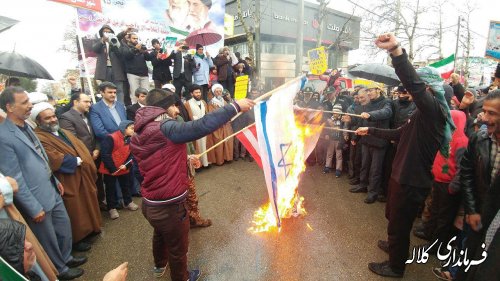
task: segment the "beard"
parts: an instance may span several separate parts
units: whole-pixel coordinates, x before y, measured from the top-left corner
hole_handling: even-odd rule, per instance
[[[60,128],[58,123],[54,124],[46,123],[42,124],[40,124],[39,127],[44,130],[50,132],[57,132]]]
[[[193,96],[193,98],[197,101],[199,101],[203,98],[200,96]]]

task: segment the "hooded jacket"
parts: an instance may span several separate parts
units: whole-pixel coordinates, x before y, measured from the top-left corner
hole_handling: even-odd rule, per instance
[[[24,244],[26,232],[26,228],[23,224],[13,220],[9,219],[0,219],[0,256],[8,263],[18,272],[24,276]]]
[[[454,179],[457,174],[460,161],[466,148],[468,143],[468,139],[465,133],[466,116],[463,112],[456,110],[451,110],[451,115],[455,125],[456,129],[453,134],[450,144],[450,153],[449,158],[445,158],[440,152],[437,153],[433,164],[432,173],[436,182],[449,183]]]

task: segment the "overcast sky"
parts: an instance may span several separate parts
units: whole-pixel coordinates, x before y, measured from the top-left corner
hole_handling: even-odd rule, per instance
[[[7,51],[14,49],[18,52],[24,54],[36,60],[45,67],[57,79],[62,78],[66,69],[75,67],[75,63],[71,61],[70,56],[58,50],[62,44],[64,30],[71,25],[71,20],[76,18],[76,8],[49,1],[41,0],[10,0],[8,5],[2,5],[0,15],[10,17],[21,21],[16,26],[0,34],[0,51]],[[492,0],[477,0],[477,10],[471,23],[475,38],[475,47],[472,55],[480,56],[484,54],[489,21],[494,20],[500,21],[500,1]],[[334,9],[351,14],[354,5],[347,0],[332,0],[329,6]],[[366,62],[367,58],[363,54],[363,50],[349,52],[349,64]],[[454,53],[455,42],[453,34],[449,34],[444,48],[445,56]],[[446,14],[445,26],[456,24],[458,15],[454,9],[450,9]],[[453,6],[459,7],[469,0],[453,0]],[[367,3],[369,0],[351,0],[356,3]],[[358,8],[354,13],[360,15],[362,10]],[[167,0],[154,0],[158,2]]]

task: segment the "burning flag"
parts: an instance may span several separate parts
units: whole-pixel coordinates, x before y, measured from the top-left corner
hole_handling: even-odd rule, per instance
[[[254,159],[260,168],[262,168],[262,163],[261,158],[259,152],[259,148],[255,123],[243,130],[236,135],[239,141],[243,144],[246,149]]]
[[[287,218],[293,215],[305,214],[303,203],[304,198],[300,196],[297,190],[301,175],[305,170],[305,158],[313,151],[321,131],[321,126],[312,126],[303,123],[304,116],[297,117],[294,113],[293,99],[301,86],[301,79],[295,79],[283,86],[266,101],[258,103],[255,107],[256,130],[258,149],[265,177],[269,198],[269,203],[257,210],[254,215],[254,225],[250,230],[254,232],[262,232],[269,231],[276,227],[279,231],[282,218]]]

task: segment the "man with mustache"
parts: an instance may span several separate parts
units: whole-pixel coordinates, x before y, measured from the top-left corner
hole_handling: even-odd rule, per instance
[[[492,280],[498,277],[498,266],[500,255],[500,236],[497,231],[500,227],[500,152],[500,146],[498,142],[500,138],[500,90],[497,89],[489,93],[484,100],[483,107],[483,115],[482,119],[487,128],[479,131],[470,138],[468,147],[461,162],[460,179],[467,225],[470,227],[463,226],[467,237],[464,247],[469,251],[468,256],[474,260],[480,260],[484,250],[488,253],[488,257],[481,265],[472,267],[465,273],[465,265],[457,276],[457,280]],[[481,247],[484,242],[485,248]]]

